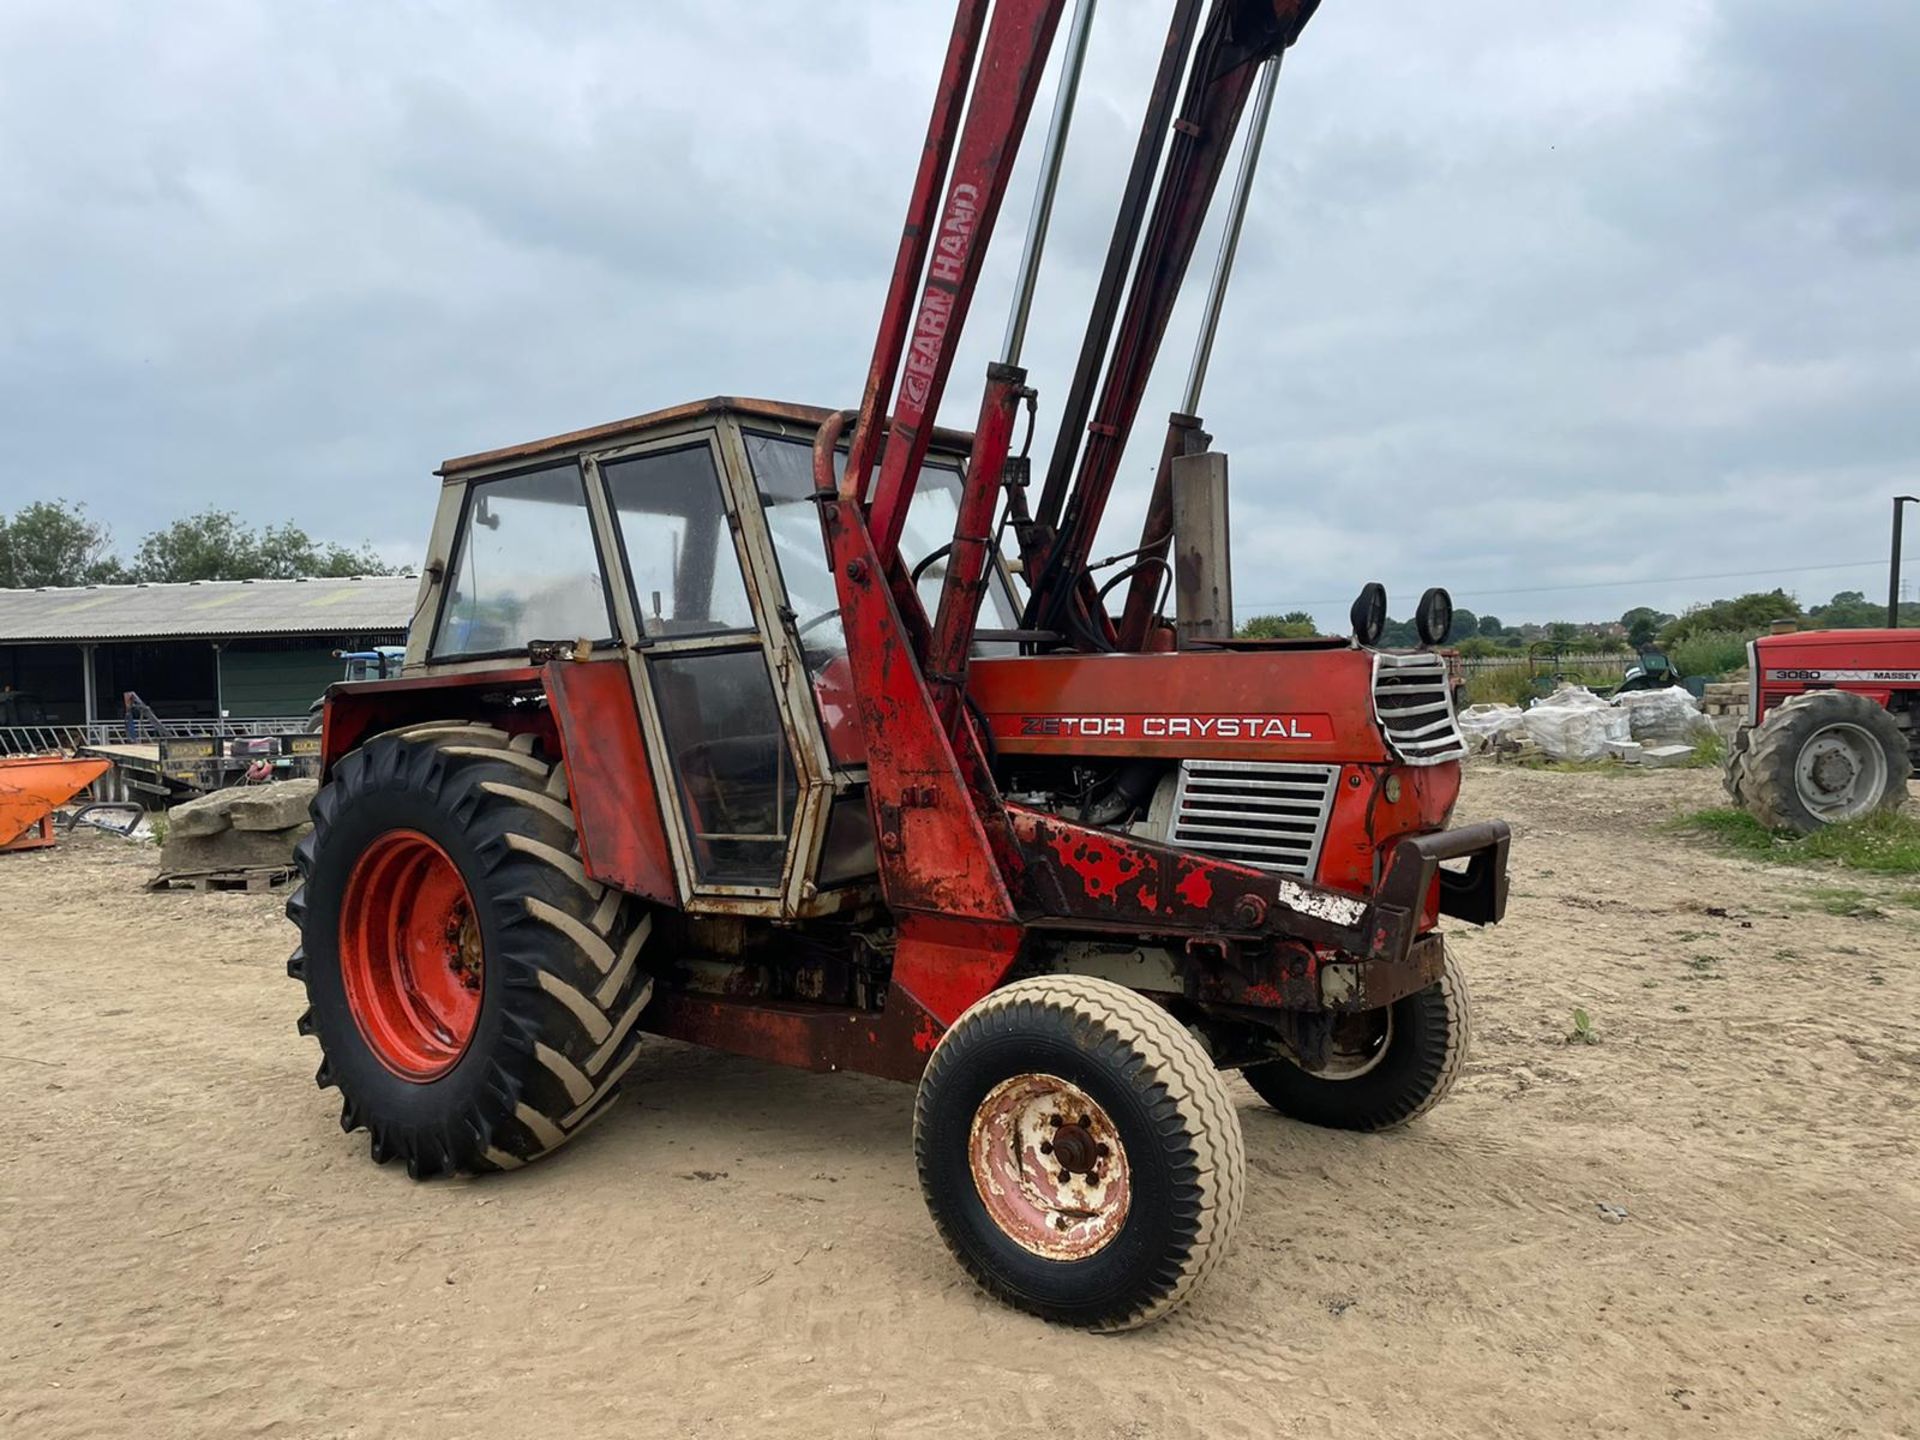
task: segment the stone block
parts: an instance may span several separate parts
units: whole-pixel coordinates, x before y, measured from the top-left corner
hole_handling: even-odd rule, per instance
[[[1695,746],[1675,744],[1643,748],[1638,764],[1656,768],[1682,764],[1691,759],[1695,752]]]
[[[318,790],[318,779],[296,779],[269,783],[229,792],[238,796],[230,805],[229,816],[234,830],[253,832],[286,830],[306,823],[309,805]]]

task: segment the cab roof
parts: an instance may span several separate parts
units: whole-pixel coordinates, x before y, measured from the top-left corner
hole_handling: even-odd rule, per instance
[[[542,439],[446,460],[435,474],[449,478],[496,465],[553,454],[593,449],[635,433],[705,416],[768,420],[816,429],[836,412],[822,407],[744,397],[716,396]],[[938,449],[967,450],[972,444],[972,433],[935,427],[931,442]]]

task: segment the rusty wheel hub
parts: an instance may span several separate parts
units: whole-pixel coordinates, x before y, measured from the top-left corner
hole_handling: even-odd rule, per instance
[[[1110,1244],[1125,1223],[1131,1199],[1130,1172],[1117,1129],[1100,1105],[1074,1084],[1051,1074],[1021,1074],[1000,1083],[980,1103],[971,1126],[969,1162],[977,1193],[997,1228],[1029,1252],[1048,1259],[1069,1261],[1087,1258]]]

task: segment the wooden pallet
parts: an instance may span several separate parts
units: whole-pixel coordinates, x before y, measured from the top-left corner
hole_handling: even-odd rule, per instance
[[[295,874],[292,866],[266,866],[221,871],[162,874],[149,881],[146,888],[150,891],[170,890],[263,892],[282,885]]]

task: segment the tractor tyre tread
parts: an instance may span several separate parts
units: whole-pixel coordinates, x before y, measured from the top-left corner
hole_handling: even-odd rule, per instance
[[[1753,731],[1742,778],[1740,804],[1768,829],[1810,834],[1824,824],[1800,801],[1795,775],[1799,753],[1815,731],[1829,724],[1850,723],[1868,731],[1879,742],[1888,762],[1886,788],[1873,807],[1877,810],[1895,811],[1907,800],[1907,784],[1912,768],[1907,736],[1889,711],[1863,696],[1848,691],[1826,690],[1800,693],[1777,705]]]
[[[943,1241],[981,1288],[1007,1303],[1058,1322],[1111,1333],[1147,1325],[1181,1306],[1224,1257],[1244,1204],[1246,1152],[1237,1113],[1219,1073],[1195,1038],[1159,1004],[1117,983],[1086,976],[1050,975],[1015,981],[979,1000],[944,1034],[921,1081],[915,1109],[915,1153],[923,1194]],[[959,1232],[929,1153],[934,1098],[957,1059],[977,1038],[1013,1033],[1065,1035],[1143,1100],[1154,1141],[1179,1176],[1172,1219],[1173,1242],[1136,1278],[1128,1293],[1092,1309],[1041,1302],[981,1262]]]
[[[341,1089],[343,1129],[367,1128],[374,1160],[402,1159],[415,1179],[513,1169],[559,1148],[607,1109],[636,1054],[638,1017],[651,995],[652,974],[635,959],[652,926],[644,903],[591,881],[582,867],[561,764],[538,755],[532,738],[452,719],[377,735],[341,759],[309,808],[314,828],[294,852],[301,883],[287,902],[287,914],[303,931],[287,970],[307,988],[308,1007],[297,1028],[320,1039],[324,1057],[316,1082]],[[374,835],[407,826],[421,829],[450,853],[463,871],[484,938],[482,1014],[466,1052],[445,1076],[422,1085],[387,1072],[362,1037],[343,996],[337,938],[341,894],[357,854]]]
[[[1728,743],[1726,760],[1722,778],[1724,788],[1736,806],[1745,807],[1752,752],[1752,740],[1754,728],[1750,723],[1742,722]]]
[[[1461,1075],[1471,1043],[1472,1002],[1464,971],[1449,948],[1440,980],[1394,1003],[1389,1052],[1374,1071],[1346,1080],[1320,1078],[1285,1059],[1246,1067],[1241,1074],[1260,1097],[1282,1115],[1323,1128],[1373,1133],[1403,1127],[1424,1115],[1444,1099]]]

